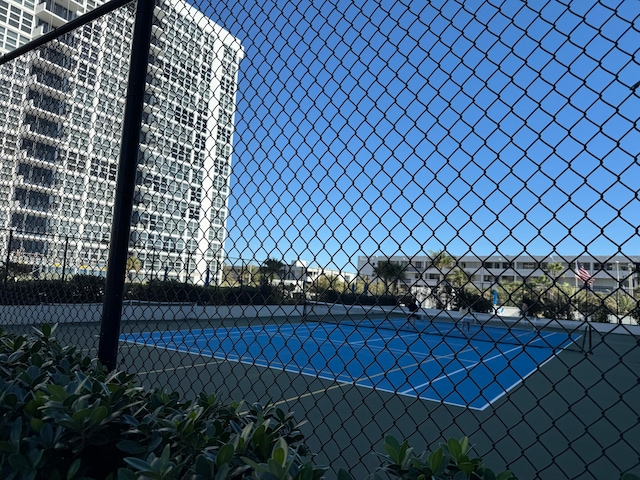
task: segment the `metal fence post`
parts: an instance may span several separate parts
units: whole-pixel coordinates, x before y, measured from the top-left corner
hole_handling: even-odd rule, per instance
[[[11,249],[12,240],[13,234],[13,230],[9,230],[9,236],[7,246],[7,253],[5,267],[5,276],[4,283],[6,287],[9,275],[9,268]]]
[[[110,244],[98,354],[98,358],[110,371],[116,367],[117,352],[126,269],[137,165],[146,80],[152,25],[154,4],[154,0],[138,0],[131,54],[119,165]]]
[[[68,251],[69,237],[65,235],[65,244],[63,256],[62,272],[61,277],[62,283],[64,283],[65,279],[66,270],[67,258]]]

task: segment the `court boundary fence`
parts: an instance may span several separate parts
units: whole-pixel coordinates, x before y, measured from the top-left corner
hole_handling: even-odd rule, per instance
[[[5,122],[0,151],[0,196],[1,327],[21,333],[43,323],[59,323],[58,339],[92,354],[109,369],[123,368],[144,380],[190,396],[214,390],[233,397],[285,406],[308,420],[305,433],[318,460],[361,476],[379,466],[373,454],[389,433],[429,449],[448,437],[468,436],[493,467],[505,465],[524,478],[605,478],[640,469],[640,426],[629,420],[638,417],[640,346],[640,264],[637,223],[639,158],[636,46],[640,43],[640,8],[633,2],[569,5],[551,1],[544,8],[518,2],[432,5],[350,5],[344,12],[334,3],[269,5],[226,1],[195,6],[179,0],[137,0],[112,0],[75,18],[81,3],[57,4],[54,0],[38,5],[38,38],[0,57],[0,123]],[[506,328],[523,323],[535,330],[585,331],[580,354],[558,348],[535,354],[525,348],[505,354],[498,348],[482,353],[475,340],[443,337],[429,347],[449,347],[445,354],[422,355],[419,335],[395,335],[356,326],[360,319],[373,325],[396,316],[409,320],[416,309],[429,318],[443,317],[460,328],[469,314],[480,323],[503,319]],[[326,367],[309,374],[302,365],[284,364],[278,358],[309,338],[281,339],[300,324],[337,324],[352,315],[356,340],[337,347],[316,329],[314,358]],[[119,342],[123,332],[148,335],[206,330],[212,331],[211,354],[193,351],[171,339],[163,347]],[[480,368],[490,373],[502,392],[491,399],[479,385],[472,401],[489,405],[479,411],[460,399]],[[241,334],[248,328],[261,332],[268,361],[253,362],[239,354],[257,339]],[[400,395],[416,387],[434,390],[428,400]],[[100,87],[109,107],[91,97],[93,82]],[[384,380],[397,373],[406,376],[402,388]],[[343,359],[346,344],[350,370],[332,371]],[[530,372],[519,378],[518,362],[532,364]],[[390,352],[391,336],[407,350]],[[64,295],[59,284],[74,284]]]

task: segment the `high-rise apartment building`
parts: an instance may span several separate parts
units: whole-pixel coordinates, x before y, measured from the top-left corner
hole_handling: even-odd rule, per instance
[[[0,68],[0,255],[50,274],[99,273],[104,272],[107,259],[134,17],[133,5],[127,5]],[[155,7],[130,247],[139,264],[139,275],[148,278],[177,278],[198,283],[215,282],[222,272],[237,85],[238,65],[244,54],[240,41],[183,0],[159,0]],[[97,6],[93,0],[0,0],[0,53],[4,53],[39,36]]]

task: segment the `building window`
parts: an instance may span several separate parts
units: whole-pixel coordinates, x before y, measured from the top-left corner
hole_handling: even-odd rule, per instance
[[[534,270],[538,268],[538,266],[536,262],[520,262],[516,265],[518,269],[529,270]]]

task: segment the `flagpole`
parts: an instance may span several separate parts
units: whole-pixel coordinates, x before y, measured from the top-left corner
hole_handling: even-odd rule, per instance
[[[575,261],[574,279],[576,292],[578,292],[579,291],[578,286],[578,280],[579,266],[577,258]],[[586,315],[584,312],[583,317],[585,321],[587,320]],[[585,294],[585,309],[586,307],[586,292]]]

